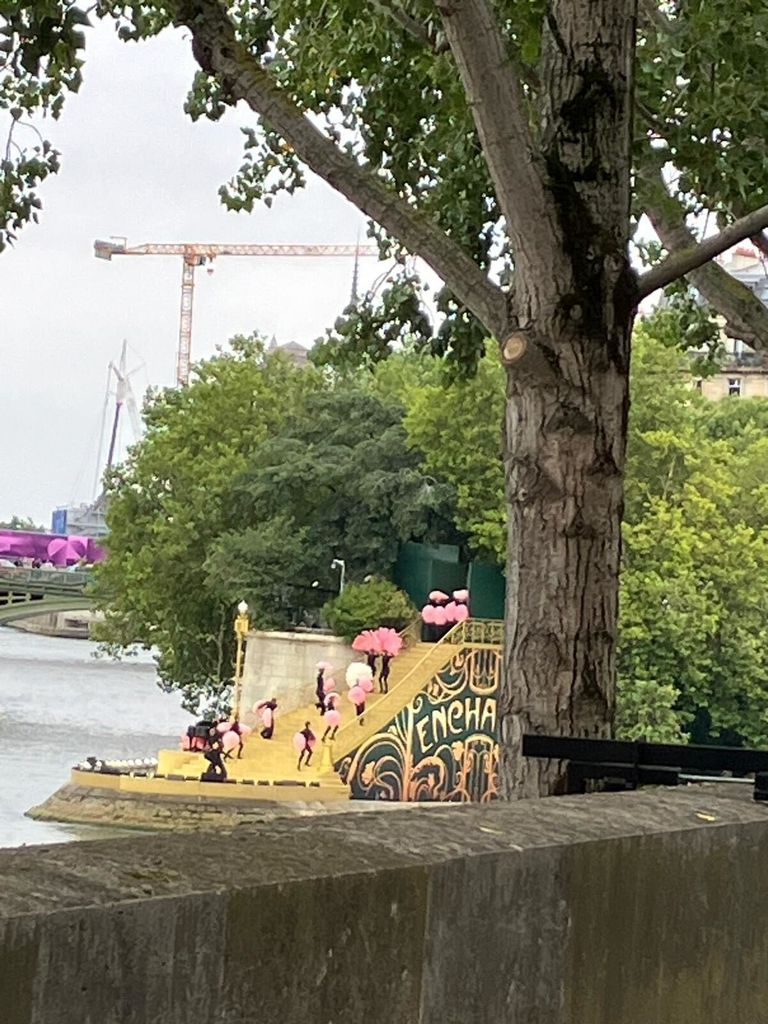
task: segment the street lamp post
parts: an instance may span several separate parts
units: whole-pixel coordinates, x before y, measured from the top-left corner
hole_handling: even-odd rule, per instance
[[[235,720],[239,720],[242,693],[243,661],[244,647],[249,629],[248,604],[243,600],[237,606],[238,614],[233,622],[237,645],[236,652],[235,679],[233,709],[233,716]]]
[[[334,558],[331,563],[331,569],[339,569],[340,574],[339,581],[339,594],[343,593],[345,582],[345,560]]]

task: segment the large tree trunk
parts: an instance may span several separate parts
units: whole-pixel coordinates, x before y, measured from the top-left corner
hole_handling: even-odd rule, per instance
[[[629,345],[636,287],[628,259],[632,67],[634,24],[627,0],[557,0],[549,5],[542,69],[545,82],[541,145],[552,215],[531,241],[525,265],[517,268],[513,303],[518,315],[502,350],[508,369],[506,432],[506,479],[509,511],[506,670],[500,709],[502,789],[508,799],[544,795],[563,790],[562,764],[522,758],[521,737],[528,732],[578,736],[607,736],[612,728],[615,696],[615,657],[624,465],[628,408]]]
[[[544,795],[562,790],[562,765],[521,757],[521,737],[526,733],[601,737],[609,735],[614,712],[614,684],[624,460],[628,404],[628,365],[630,317],[612,327],[612,358],[603,338],[575,329],[564,337],[556,324],[539,321],[538,329],[552,333],[562,369],[562,380],[547,386],[521,386],[516,373],[509,373],[506,422],[506,477],[509,509],[506,679],[501,708],[501,746],[503,793],[508,799]]]

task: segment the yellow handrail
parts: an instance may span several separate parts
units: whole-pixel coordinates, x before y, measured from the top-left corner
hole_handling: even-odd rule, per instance
[[[403,639],[403,649],[406,649],[415,642],[420,642],[422,621],[419,616],[413,620],[403,629],[397,634]]]
[[[382,697],[386,698],[397,693],[423,666],[430,659],[435,651],[448,646],[482,644],[502,644],[504,624],[502,620],[483,620],[470,618],[455,625],[435,643],[429,645],[429,648],[410,670]],[[341,736],[355,725],[355,719],[344,724],[339,731]]]
[[[481,644],[504,645],[504,620],[470,618],[458,624],[444,638],[455,644],[463,643],[468,645]]]

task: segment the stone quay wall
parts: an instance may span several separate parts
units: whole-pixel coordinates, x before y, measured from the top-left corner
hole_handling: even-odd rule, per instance
[[[253,631],[248,634],[243,675],[243,706],[249,710],[256,702],[276,697],[282,714],[304,706],[314,701],[317,671],[316,666],[319,661],[328,661],[334,666],[336,680],[342,687],[347,664],[359,657],[343,639],[330,635],[313,633]]]
[[[461,806],[288,820],[195,836],[160,835],[0,851],[0,1004],[3,1024],[188,1024],[192,1019],[221,1024],[470,1024],[710,1024],[714,1021],[762,1024],[768,1020],[768,808],[734,796],[682,790],[567,797],[511,805]]]

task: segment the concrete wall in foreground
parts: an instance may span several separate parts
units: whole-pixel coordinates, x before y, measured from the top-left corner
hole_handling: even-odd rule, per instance
[[[743,800],[695,791],[637,793],[562,798],[516,805],[446,807],[281,822],[196,837],[154,836],[0,852],[0,1004],[3,1024],[257,1024],[634,1024],[762,1024],[768,1020],[768,808]]]
[[[334,666],[335,678],[343,689],[346,666],[358,657],[341,638],[323,634],[284,632],[253,631],[248,635],[243,680],[243,706],[249,710],[256,702],[276,696],[281,712],[286,713],[314,701],[317,670],[316,666],[319,661],[328,661]]]

